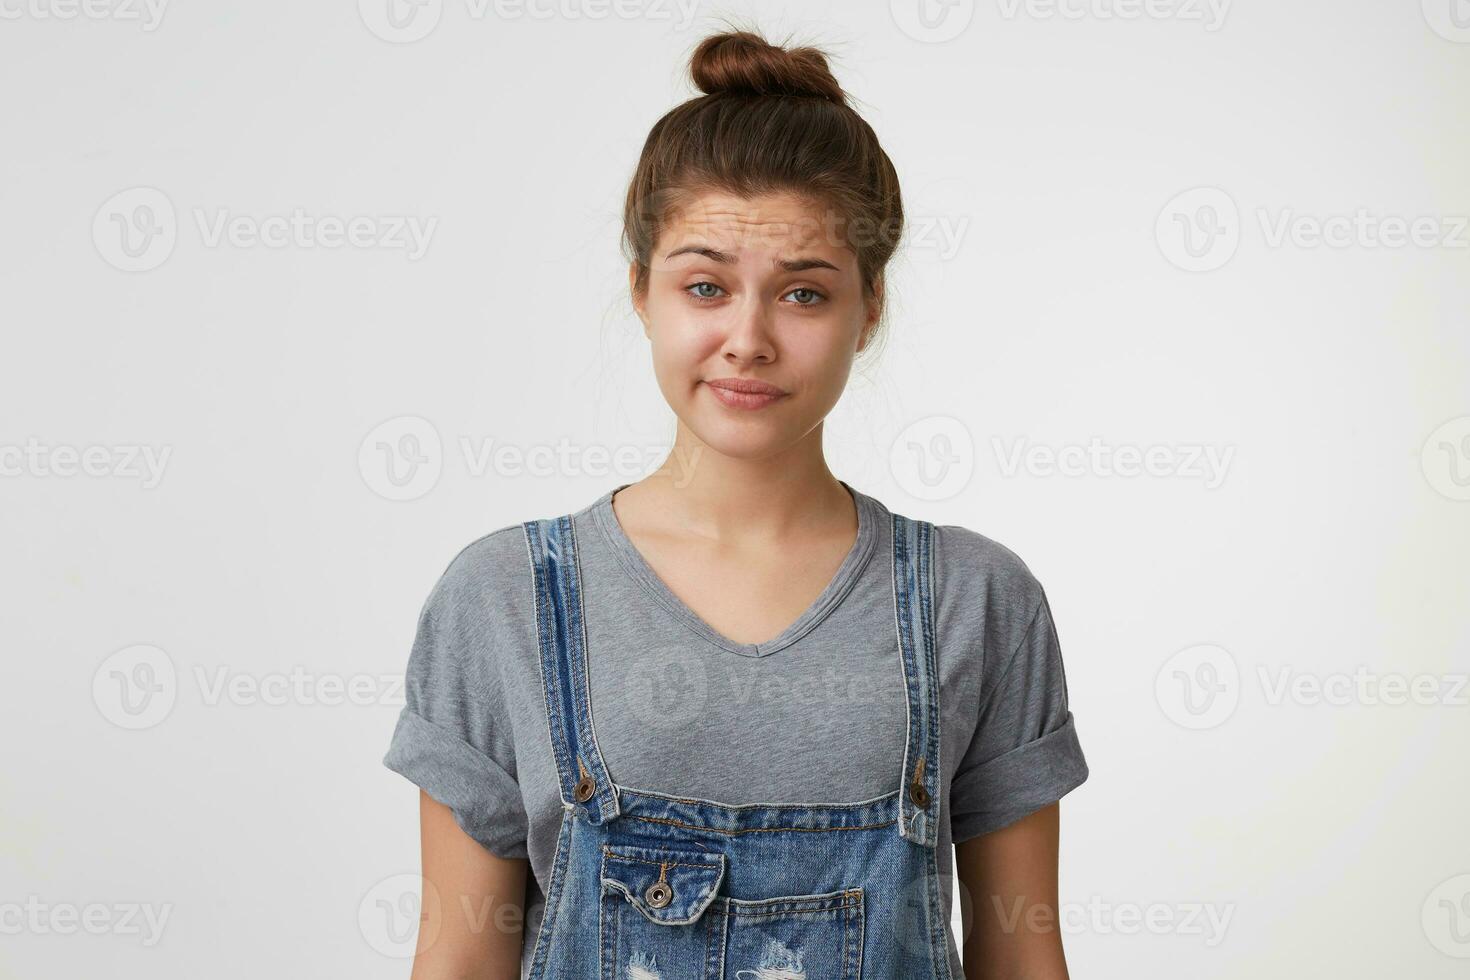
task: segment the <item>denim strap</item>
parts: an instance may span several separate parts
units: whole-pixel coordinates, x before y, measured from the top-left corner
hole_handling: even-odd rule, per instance
[[[892,527],[895,618],[907,692],[908,724],[900,790],[899,833],[909,840],[934,849],[937,844],[940,775],[938,771],[940,727],[933,602],[933,524],[892,513]]]
[[[523,524],[533,575],[541,672],[551,741],[559,777],[561,799],[565,808],[582,807],[589,823],[600,824],[620,815],[617,793],[600,752],[592,722],[580,575],[572,515],[529,521]],[[584,777],[592,780],[593,793],[584,801],[577,801],[577,786]]]

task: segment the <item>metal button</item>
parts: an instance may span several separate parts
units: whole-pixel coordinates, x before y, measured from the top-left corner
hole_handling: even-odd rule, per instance
[[[654,908],[662,908],[668,905],[672,898],[672,889],[665,881],[658,881],[651,885],[645,892],[645,897],[649,905]]]
[[[910,798],[916,805],[922,808],[927,807],[929,800],[929,796],[926,789],[922,783],[915,782],[910,784]]]
[[[585,802],[593,796],[595,792],[595,782],[590,775],[583,775],[576,784],[574,790],[574,797],[576,801],[580,803]]]
[[[926,762],[926,758],[920,755],[909,788],[909,794],[912,801],[922,809],[929,804],[929,796],[923,782],[923,775]]]

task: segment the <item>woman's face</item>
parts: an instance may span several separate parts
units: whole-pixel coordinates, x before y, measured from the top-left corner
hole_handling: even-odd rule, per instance
[[[839,225],[822,206],[785,193],[748,199],[712,191],[699,196],[665,227],[651,254],[646,299],[633,301],[651,344],[654,369],[662,393],[684,426],[712,450],[736,458],[763,458],[790,448],[817,427],[837,402],[847,382],[854,356],[865,347],[879,316],[881,295],[865,302],[855,253],[841,240]]]

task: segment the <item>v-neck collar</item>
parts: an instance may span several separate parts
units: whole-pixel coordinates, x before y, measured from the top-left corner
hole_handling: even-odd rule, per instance
[[[691,630],[719,648],[744,656],[763,657],[792,644],[812,630],[846,597],[874,552],[882,524],[883,509],[880,502],[838,480],[853,498],[856,506],[858,523],[856,540],[826,588],[799,617],[774,638],[759,644],[737,643],[713,628],[672,591],[635,547],[617,519],[612,503],[614,494],[632,484],[622,484],[605,493],[591,507],[595,521],[627,570],[651,594]]]

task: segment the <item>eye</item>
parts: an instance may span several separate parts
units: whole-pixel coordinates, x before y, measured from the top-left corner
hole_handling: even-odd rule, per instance
[[[702,281],[691,284],[683,289],[697,300],[708,302],[716,298],[716,296],[705,293],[691,292],[697,290],[703,287],[708,287],[714,290],[723,291],[720,287],[713,283],[708,281]]]
[[[805,287],[799,287],[789,292],[786,296],[791,296],[797,294],[805,294],[810,297],[815,297],[812,301],[808,302],[798,301],[795,305],[808,306],[817,305],[827,298],[815,290]]]
[[[710,281],[700,281],[684,287],[684,291],[696,300],[706,304],[718,298],[718,294],[724,292],[723,288]],[[788,297],[799,296],[793,305],[801,306],[814,306],[826,301],[825,295],[813,289],[806,287],[799,287],[784,294]],[[705,288],[714,292],[704,292]]]

